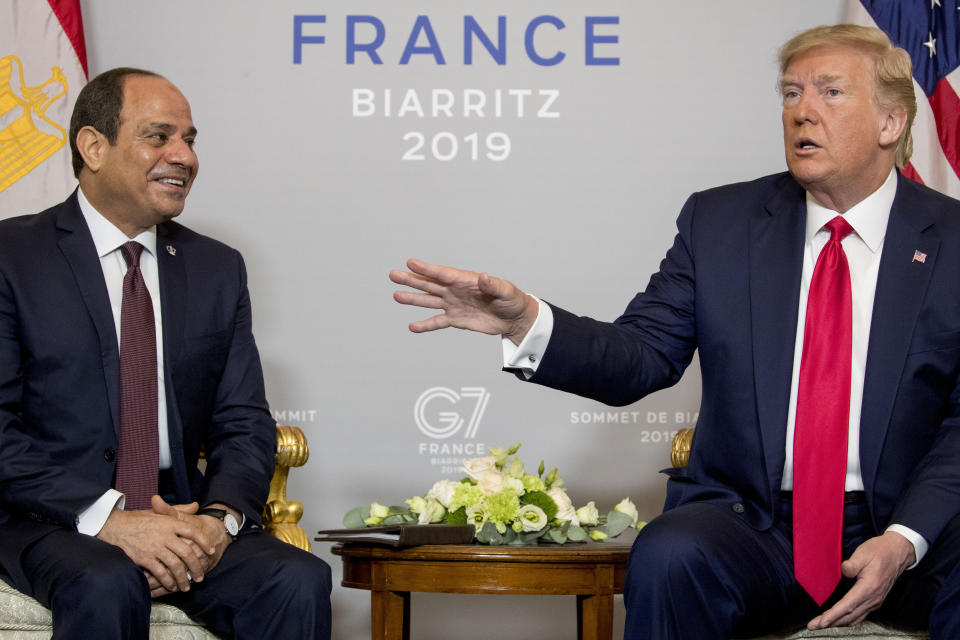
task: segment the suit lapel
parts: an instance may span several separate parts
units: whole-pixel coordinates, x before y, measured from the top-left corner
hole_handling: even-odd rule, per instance
[[[175,485],[180,499],[188,499],[189,488],[183,450],[183,427],[180,418],[174,374],[176,363],[182,350],[187,296],[187,285],[184,250],[177,236],[177,227],[169,224],[162,224],[157,226],[157,257],[162,319],[165,386],[165,394],[167,405],[167,428]]]
[[[115,324],[101,264],[90,231],[82,218],[75,191],[72,197],[58,210],[56,222],[60,235],[58,246],[71,269],[76,283],[98,335],[106,387],[115,431],[119,432],[120,387],[119,382],[119,348]]]
[[[187,286],[182,245],[178,241],[175,227],[161,223],[158,227],[157,248],[157,257],[161,300],[165,367],[169,373],[179,354],[182,343],[186,306],[186,296]]]
[[[882,448],[911,339],[928,283],[934,269],[940,242],[930,217],[921,210],[912,208],[903,176],[898,176],[898,190],[891,212],[885,237],[879,270],[871,326],[865,374],[860,430],[860,458],[862,479],[868,490],[873,487]],[[925,263],[915,262],[912,258],[917,250],[926,254]]]
[[[803,257],[806,210],[803,190],[793,180],[785,182],[759,215],[751,220],[749,249],[750,253],[750,305],[757,408],[768,480],[772,491],[779,490],[785,456],[784,448],[793,362],[799,292]]]

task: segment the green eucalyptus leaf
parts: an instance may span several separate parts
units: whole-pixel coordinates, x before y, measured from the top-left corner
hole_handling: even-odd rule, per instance
[[[483,526],[476,534],[476,540],[481,543],[485,544],[498,545],[503,544],[503,536],[497,531],[496,527],[493,523],[487,522]]]
[[[381,526],[390,526],[394,525],[405,524],[410,522],[404,518],[403,514],[392,514],[394,515],[389,515],[382,520]]]
[[[364,522],[365,517],[369,517],[369,507],[367,507],[367,516],[362,515],[363,507],[357,507],[352,509],[346,513],[343,519],[343,525],[347,528],[363,528],[366,526]]]
[[[619,511],[614,510],[607,513],[607,523],[605,527],[605,532],[611,537],[615,537],[631,526],[632,520],[630,516]]]
[[[586,531],[582,527],[575,525],[570,525],[567,529],[566,533],[570,541],[580,542],[586,540],[587,536]]]
[[[560,529],[556,529],[552,528],[548,529],[544,539],[554,542],[558,544],[564,544],[567,540],[567,535]]]

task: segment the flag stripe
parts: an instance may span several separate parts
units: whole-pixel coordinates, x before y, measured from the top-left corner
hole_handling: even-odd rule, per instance
[[[899,46],[903,47],[911,54],[917,101],[917,116],[913,125],[914,152],[909,165],[903,169],[903,175],[960,199],[960,99],[954,87],[960,85],[960,71],[956,68],[960,56],[960,44],[956,35],[957,20],[960,16],[953,2],[934,2],[916,0],[908,3],[900,0],[848,0],[848,20],[853,23],[879,27]],[[926,46],[933,38],[936,46]]]
[[[960,176],[960,158],[958,152],[957,128],[960,121],[960,100],[947,79],[943,78],[938,83],[936,89],[929,99],[936,123],[936,127],[942,150],[954,173]]]
[[[79,0],[48,0],[51,9],[59,21],[64,32],[67,36],[82,67],[85,76],[89,77],[84,35]]]

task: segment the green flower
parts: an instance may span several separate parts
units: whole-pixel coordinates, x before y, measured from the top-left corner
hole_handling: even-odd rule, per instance
[[[370,516],[364,520],[365,526],[378,526],[389,513],[389,508],[386,506],[373,501],[370,506]]]
[[[518,478],[512,477],[507,477],[505,483],[505,487],[513,491],[517,495],[519,496],[524,494],[526,490],[522,483]]]
[[[507,450],[497,447],[490,447],[488,450],[497,468],[501,468],[505,465],[509,455]]]
[[[527,492],[546,492],[546,487],[543,481],[537,476],[529,474],[525,474],[521,479],[524,487]]]
[[[548,519],[545,512],[538,506],[531,504],[527,504],[520,507],[517,517],[517,521],[521,523],[523,532],[541,531],[547,525]]]
[[[547,489],[559,488],[563,486],[564,482],[563,478],[558,474],[558,470],[559,469],[555,468],[550,471],[544,479],[545,484]]]
[[[423,512],[426,507],[426,501],[423,497],[416,496],[408,500],[403,501],[409,506],[411,513],[419,514]]]
[[[426,500],[423,508],[419,513],[418,524],[428,524],[441,522],[446,514],[446,510],[440,502],[435,499],[431,498]]]
[[[580,526],[596,526],[599,522],[599,513],[594,501],[590,501],[584,506],[576,510],[576,514],[579,520]]]
[[[508,470],[508,474],[513,478],[522,478],[524,475],[524,465],[522,461],[518,458],[514,458],[510,465]]]
[[[600,529],[593,529],[588,534],[591,539],[595,541],[601,541],[609,537],[608,535]]]
[[[484,497],[484,495],[480,488],[473,484],[460,483],[454,490],[448,506],[448,511],[454,511],[461,507],[468,507],[481,503]]]
[[[462,525],[467,524],[466,508],[462,506],[454,511],[448,511],[445,517],[444,522],[447,524],[451,524]]]
[[[520,507],[519,497],[512,491],[508,489],[488,496],[484,502],[484,512],[486,516],[486,520],[495,524],[499,532],[502,533],[506,531],[506,525],[514,520]]]

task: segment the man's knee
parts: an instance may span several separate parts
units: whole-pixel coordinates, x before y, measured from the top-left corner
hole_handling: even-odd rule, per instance
[[[143,571],[121,553],[117,561],[92,564],[81,568],[71,577],[63,582],[57,591],[57,597],[67,592],[72,597],[100,604],[106,598],[142,605],[149,607],[150,601],[149,588]]]
[[[702,563],[709,563],[712,554],[708,547],[711,543],[711,536],[705,534],[705,525],[701,514],[690,514],[678,513],[682,508],[676,513],[668,512],[654,519],[640,531],[630,553],[628,568],[634,578],[643,577],[644,581],[660,581],[667,571],[676,572],[678,568],[698,565]],[[711,505],[702,505],[710,509]],[[690,505],[696,507],[701,505]]]
[[[142,571],[118,549],[118,555],[115,559],[93,563],[79,568],[71,576],[65,576],[53,593],[51,607],[56,622],[60,609],[67,608],[74,617],[106,618],[136,621],[135,625],[148,620],[151,604],[148,584]]]

